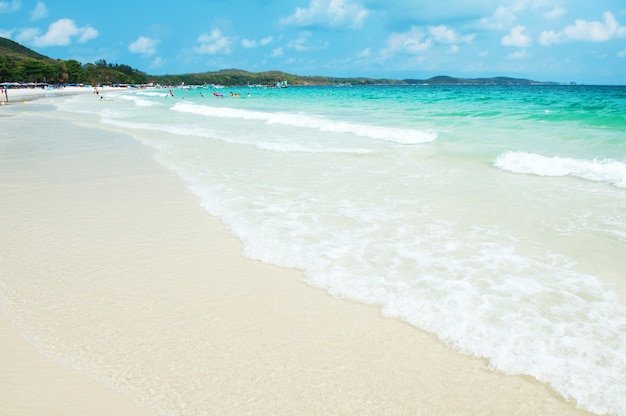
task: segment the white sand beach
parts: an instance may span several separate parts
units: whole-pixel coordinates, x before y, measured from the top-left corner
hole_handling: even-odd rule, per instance
[[[10,88],[6,90],[3,89],[0,95],[0,105],[2,105],[27,102],[43,98],[51,97],[55,97],[86,93],[93,93],[93,88],[88,87],[68,86],[70,87],[52,88],[54,89],[42,88]]]
[[[97,382],[82,372],[39,353],[34,346],[24,340],[17,329],[4,316],[0,316],[0,368],[2,372],[0,383],[0,413],[6,415],[60,415],[156,415],[154,410],[136,405],[128,396]]]
[[[3,314],[0,325],[0,415],[11,415],[245,415],[587,415],[531,377],[510,376],[488,370],[486,361],[464,356],[432,336],[398,320],[383,318],[376,307],[332,297],[321,290],[304,284],[302,273],[243,258],[241,244],[218,219],[208,215],[180,178],[153,161],[152,152],[131,137],[93,125],[78,124],[53,111],[48,99],[0,108],[0,304]]]

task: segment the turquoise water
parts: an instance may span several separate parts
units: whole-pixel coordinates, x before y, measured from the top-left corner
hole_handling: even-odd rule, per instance
[[[333,294],[379,306],[384,315],[397,317],[434,334],[459,351],[487,359],[492,368],[505,373],[531,375],[583,408],[598,414],[626,415],[626,135],[626,87],[556,86],[497,87],[493,86],[370,86],[366,87],[294,87],[286,89],[233,88],[242,98],[230,97],[228,88],[218,90],[225,96],[217,99],[209,89],[175,89],[171,98],[165,90],[130,90],[126,92],[104,92],[109,101],[86,106],[71,100],[58,105],[60,111],[96,113],[107,128],[122,129],[156,150],[156,159],[185,179],[208,213],[219,216],[244,243],[244,255],[270,263],[303,270],[308,282]]]

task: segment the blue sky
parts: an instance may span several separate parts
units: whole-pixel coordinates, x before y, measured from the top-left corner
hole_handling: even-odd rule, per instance
[[[231,68],[253,71],[280,70],[301,75],[352,76],[402,78],[427,78],[438,74],[462,77],[508,76],[547,81],[626,85],[626,1],[622,0],[181,0],[177,1],[63,0],[0,0],[0,34],[52,58],[73,59],[87,63],[103,59],[110,63],[126,64],[153,75],[200,72]]]

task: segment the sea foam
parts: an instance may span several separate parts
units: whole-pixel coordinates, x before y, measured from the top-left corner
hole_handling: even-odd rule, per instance
[[[318,116],[282,112],[276,113],[237,109],[224,107],[212,107],[178,102],[171,109],[175,111],[190,113],[211,117],[262,121],[268,124],[278,124],[303,128],[315,129],[322,132],[349,133],[358,136],[402,144],[418,144],[431,142],[437,139],[437,132],[431,129],[417,130],[403,128],[376,126],[334,120]]]
[[[261,150],[283,153],[328,153],[362,155],[371,154],[373,150],[360,147],[336,147],[311,144],[303,144],[263,141],[251,142],[241,138],[221,134],[215,130],[204,127],[189,125],[159,124],[157,123],[144,123],[125,121],[104,115],[101,119],[101,123],[132,130],[145,130],[166,133],[171,135],[200,137],[222,141],[228,143],[246,145],[252,145]],[[142,137],[138,137],[139,140],[147,144],[159,147],[154,140],[147,140]]]
[[[494,162],[494,166],[506,171],[514,173],[531,174],[541,176],[557,177],[568,176],[572,176],[592,181],[609,183],[618,187],[626,188],[626,162],[622,162],[609,159],[601,160],[599,159],[589,160],[555,156],[549,157],[533,153],[507,151],[500,155]]]
[[[157,105],[156,101],[143,99],[142,98],[132,95],[123,95],[118,98],[134,102],[136,106],[144,107],[148,107],[152,106]]]
[[[191,184],[191,190],[200,197],[205,208],[225,221],[244,243],[245,256],[275,264],[304,270],[309,283],[323,288],[335,295],[378,305],[386,316],[397,317],[435,334],[451,345],[468,354],[489,359],[490,367],[509,374],[529,374],[550,385],[566,398],[575,398],[580,405],[599,414],[611,413],[626,414],[626,403],[617,399],[625,394],[621,378],[626,370],[626,342],[622,329],[626,319],[626,310],[615,294],[593,276],[575,270],[575,265],[565,257],[554,253],[547,253],[542,257],[529,256],[518,249],[519,241],[494,242],[496,231],[482,230],[464,236],[453,222],[439,221],[424,228],[407,213],[394,220],[395,212],[381,212],[375,207],[361,207],[346,200],[341,201],[333,219],[333,212],[309,211],[309,201],[321,197],[314,194],[272,202],[265,196],[243,199],[238,195],[225,196],[222,186],[208,186],[185,169],[173,168]],[[261,227],[254,218],[263,218]],[[385,223],[396,224],[386,229]]]
[[[626,309],[622,291],[614,292],[612,276],[622,277],[625,236],[623,190],[626,184],[623,131],[588,125],[582,131],[579,120],[538,123],[519,119],[519,100],[511,106],[510,98],[536,97],[537,89],[507,90],[492,102],[459,100],[464,96],[474,99],[475,90],[456,86],[449,98],[428,108],[428,99],[446,92],[437,88],[408,88],[401,91],[416,94],[404,102],[395,99],[375,104],[363,99],[348,100],[348,93],[323,103],[305,94],[319,90],[294,89],[253,100],[206,100],[141,94],[142,99],[153,99],[158,105],[142,108],[136,102],[116,99],[113,106],[96,105],[103,123],[130,131],[143,142],[157,148],[156,159],[185,179],[208,212],[221,218],[241,240],[247,257],[304,271],[307,281],[336,295],[378,305],[385,315],[398,317],[432,333],[463,352],[488,359],[490,367],[509,374],[527,374],[550,385],[557,393],[598,414],[626,415],[626,336]],[[552,180],[523,181],[508,173],[501,175],[502,185],[484,179],[495,172],[492,166],[508,172],[547,177],[567,177],[586,193],[572,197],[571,188]],[[528,150],[504,152],[490,165],[481,156],[500,149],[520,147]],[[488,114],[485,106],[509,109],[496,118],[466,116],[473,113]],[[446,137],[428,146],[390,146],[386,143],[423,143],[437,139],[437,131]],[[320,116],[320,105],[337,104],[327,118]],[[412,129],[417,119],[433,125],[433,130]],[[607,155],[608,158],[545,156],[583,154]],[[545,206],[539,195],[550,195],[552,206]],[[86,106],[66,102],[76,113]],[[374,116],[393,128],[375,126]],[[432,156],[422,158],[424,149],[433,151]],[[276,105],[293,110],[275,112]],[[523,108],[529,113],[535,108],[526,103]],[[497,89],[478,89],[493,95]],[[581,206],[570,203],[581,198]]]

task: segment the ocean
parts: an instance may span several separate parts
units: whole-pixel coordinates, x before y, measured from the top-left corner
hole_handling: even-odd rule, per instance
[[[121,129],[155,150],[155,159],[184,179],[207,213],[219,217],[243,243],[245,257],[303,271],[307,282],[336,296],[378,306],[384,316],[395,317],[431,333],[464,354],[486,359],[492,369],[505,373],[533,376],[582,408],[598,414],[626,415],[626,87],[584,86],[415,86],[360,86],[267,88],[185,88],[149,90],[103,91],[104,99],[87,106],[70,98],[56,105],[62,113],[94,113],[107,128]]]

